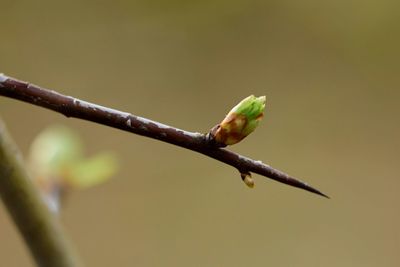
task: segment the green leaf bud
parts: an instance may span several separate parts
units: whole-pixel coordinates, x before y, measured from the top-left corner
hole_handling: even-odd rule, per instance
[[[214,142],[219,146],[224,146],[231,145],[235,144],[239,142],[255,130],[262,118],[264,114],[266,100],[265,96],[256,97],[252,95],[243,100],[233,108],[226,116],[222,122],[211,130],[210,134]]]

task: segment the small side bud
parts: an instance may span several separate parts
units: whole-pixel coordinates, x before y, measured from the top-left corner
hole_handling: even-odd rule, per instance
[[[226,116],[223,121],[212,129],[208,135],[209,137],[217,146],[222,147],[235,144],[239,142],[255,130],[262,118],[263,118],[266,100],[265,96],[256,97],[252,95],[244,99],[231,110]]]
[[[241,173],[241,177],[244,183],[250,188],[254,188],[255,183],[254,182],[254,181],[251,176],[251,173],[249,172],[244,172],[246,173]]]

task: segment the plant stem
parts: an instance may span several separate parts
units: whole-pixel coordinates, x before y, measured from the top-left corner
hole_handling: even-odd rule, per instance
[[[8,134],[4,125],[0,119],[0,196],[29,248],[32,255],[38,266],[45,267],[76,267],[81,266],[76,255],[72,249],[63,232],[59,223],[49,211],[41,198],[40,194],[36,189],[27,174],[19,152],[16,146]]]
[[[60,113],[68,117],[73,117],[94,122],[112,127],[172,144],[194,151],[198,152],[225,163],[234,167],[241,173],[246,173],[253,172],[285,184],[312,192],[325,197],[329,197],[320,191],[297,179],[271,167],[265,164],[260,161],[256,161],[225,149],[215,147],[210,143],[205,134],[189,132],[154,121],[137,116],[131,114],[84,101],[70,96],[66,96],[51,90],[50,90],[0,74],[0,95],[16,99],[49,109]]]

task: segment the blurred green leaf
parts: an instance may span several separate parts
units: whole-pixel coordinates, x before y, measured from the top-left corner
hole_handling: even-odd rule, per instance
[[[66,178],[71,185],[76,188],[85,188],[93,186],[101,183],[105,181],[111,177],[115,174],[118,168],[118,163],[117,159],[115,155],[111,153],[101,153],[89,159],[84,160],[80,162],[77,162],[72,166],[68,176]]]
[[[67,127],[60,125],[55,125],[47,128],[40,133],[34,140],[31,145],[28,160],[31,171],[35,179],[51,179],[62,178],[64,170],[67,170],[82,158],[83,152],[83,145],[78,135]]]
[[[103,152],[95,155],[90,158],[85,158],[83,151],[83,144],[79,136],[73,130],[61,125],[55,125],[47,128],[37,135],[32,143],[28,158],[28,165],[34,181],[40,190],[46,203],[52,211],[58,212],[61,200],[70,189],[83,189],[100,184],[112,177],[117,172],[118,166],[118,162],[117,158],[113,153],[107,152]]]

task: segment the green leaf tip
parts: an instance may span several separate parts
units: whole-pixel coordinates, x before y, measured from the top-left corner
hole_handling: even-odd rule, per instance
[[[215,143],[219,146],[224,146],[231,145],[235,144],[239,142],[255,130],[259,123],[263,117],[266,103],[266,97],[264,96],[257,97],[252,94],[244,99],[234,107],[231,110],[220,124],[213,128],[210,132],[211,137]]]

